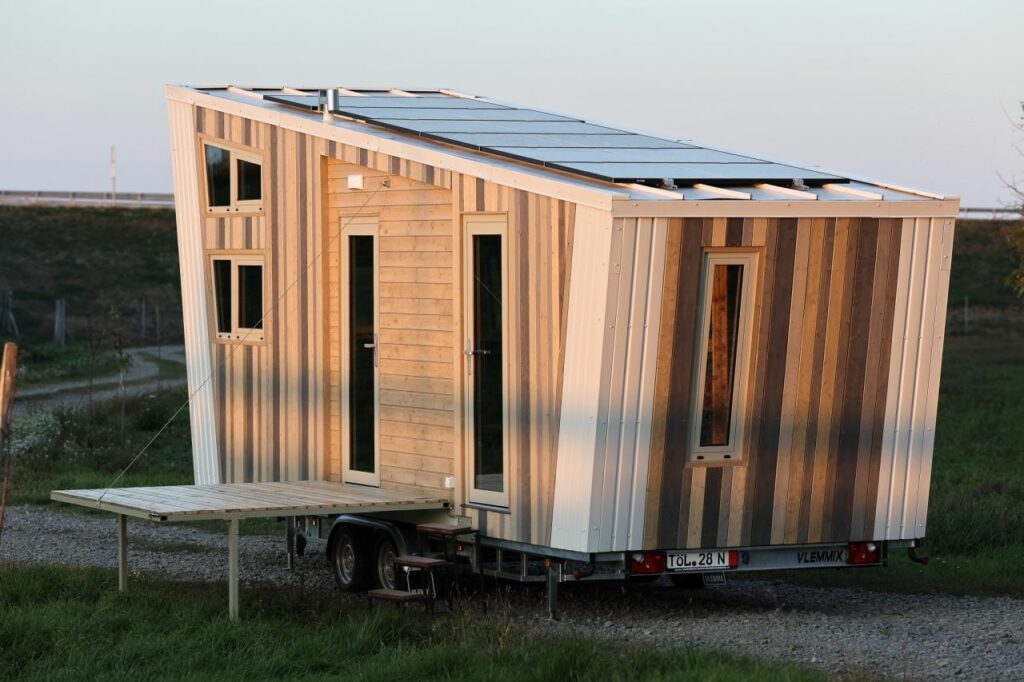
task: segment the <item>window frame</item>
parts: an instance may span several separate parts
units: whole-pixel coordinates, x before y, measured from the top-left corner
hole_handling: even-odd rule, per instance
[[[475,435],[473,391],[476,389],[469,371],[473,358],[464,354],[465,349],[460,349],[463,363],[463,386],[464,418],[463,429],[467,500],[469,504],[505,510],[510,508],[512,476],[510,471],[512,443],[511,426],[519,415],[513,414],[515,399],[512,393],[511,370],[510,364],[514,353],[509,308],[510,301],[508,219],[507,213],[463,213],[462,218],[462,288],[463,322],[466,332],[466,341],[470,342],[469,332],[473,323],[473,236],[499,236],[501,240],[502,322],[503,344],[505,344],[502,373],[504,387],[503,427],[502,488],[501,492],[477,488],[476,483],[475,453],[473,449]]]
[[[752,356],[755,297],[758,291],[760,251],[729,248],[725,249],[706,249],[703,255],[699,298],[698,335],[696,346],[695,374],[692,395],[690,444],[687,463],[694,465],[711,463],[724,464],[743,461],[743,442],[747,412],[747,398]],[[700,442],[706,379],[712,293],[711,274],[718,265],[743,265],[743,274],[740,289],[740,302],[739,321],[732,389],[732,407],[727,445],[701,446]]]
[[[200,135],[199,140],[198,161],[201,171],[200,175],[204,206],[207,214],[254,215],[264,213],[267,184],[263,171],[266,167],[264,155],[259,149],[240,147],[216,138]],[[226,206],[210,206],[209,180],[206,159],[206,148],[209,146],[220,149],[228,153],[229,163],[229,191],[230,203]],[[260,166],[260,200],[238,200],[238,163],[239,159]]]
[[[266,316],[266,295],[267,291],[265,259],[262,255],[223,253],[213,252],[209,257],[210,288],[212,305],[210,310],[214,340],[221,343],[239,342],[257,344],[264,343],[267,325]],[[239,270],[241,266],[260,266],[261,297],[263,312],[263,329],[239,327],[240,316]],[[216,277],[216,261],[227,261],[231,263],[230,272],[230,284],[231,290],[229,318],[231,330],[227,332],[221,332],[218,325],[219,311],[219,300]]]

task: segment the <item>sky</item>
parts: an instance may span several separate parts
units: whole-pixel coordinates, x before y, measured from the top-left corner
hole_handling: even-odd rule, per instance
[[[119,191],[168,192],[171,186],[165,84],[319,87],[444,87],[759,156],[961,197],[963,206],[1003,206],[1012,197],[1000,177],[1024,179],[1024,133],[1014,127],[1024,95],[1024,2],[1009,0],[823,2],[819,1],[631,2],[596,0],[434,1],[391,0],[387,2],[222,0],[0,1],[0,189],[109,190],[111,144],[117,147]]]

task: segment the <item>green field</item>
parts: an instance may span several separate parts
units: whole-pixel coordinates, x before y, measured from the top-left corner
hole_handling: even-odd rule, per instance
[[[52,340],[54,303],[59,298],[66,299],[67,329],[71,340],[105,348],[130,345],[137,340],[140,324],[140,302],[146,300],[151,334],[155,333],[155,306],[161,309],[160,334],[162,343],[178,342],[181,337],[181,306],[174,211],[167,209],[66,208],[0,205],[0,288],[14,292],[14,310],[23,342],[37,343]]]
[[[475,610],[431,618],[416,612],[381,609],[369,614],[364,604],[278,589],[243,595],[247,612],[240,622],[229,622],[223,610],[223,587],[139,579],[125,595],[112,590],[113,572],[105,570],[72,570],[63,567],[0,567],[0,647],[4,679],[42,680],[67,679],[141,680],[158,679],[254,679],[337,678],[371,680],[735,680],[825,680],[825,674],[788,665],[762,662],[707,650],[630,648],[579,638],[532,637],[501,613],[482,619]]]

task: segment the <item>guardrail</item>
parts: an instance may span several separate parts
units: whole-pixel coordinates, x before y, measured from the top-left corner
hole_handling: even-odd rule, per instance
[[[995,220],[1011,220],[1016,219],[1022,216],[1022,210],[1018,208],[996,208],[974,207],[961,207],[959,210],[959,217],[964,218]]]
[[[129,208],[174,208],[174,194],[164,193],[119,192],[115,195],[109,192],[67,191],[30,191],[0,190],[0,204],[37,205],[112,207]]]

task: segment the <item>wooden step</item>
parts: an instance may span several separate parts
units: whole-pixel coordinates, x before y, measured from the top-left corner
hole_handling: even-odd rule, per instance
[[[410,592],[402,590],[383,588],[378,588],[367,591],[367,597],[372,600],[376,600],[387,601],[397,603],[410,603],[421,602],[427,600],[428,596],[422,593]]]
[[[444,523],[424,523],[417,525],[417,532],[422,534],[448,536],[456,536],[468,534],[477,532],[471,526],[465,525],[456,525]]]
[[[424,570],[428,570],[450,566],[449,562],[443,559],[412,555],[405,555],[394,558],[394,565],[401,566]]]

